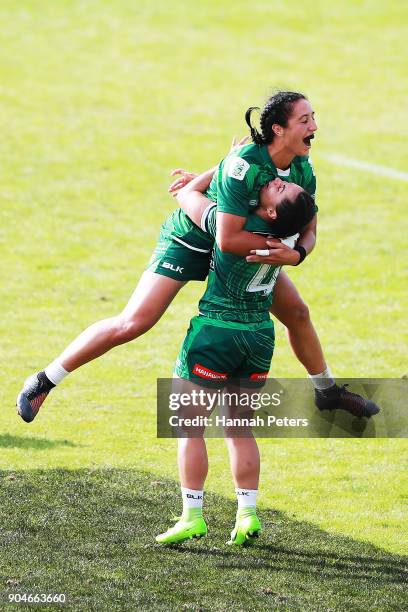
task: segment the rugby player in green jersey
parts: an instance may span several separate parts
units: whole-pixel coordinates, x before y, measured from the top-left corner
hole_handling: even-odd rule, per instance
[[[27,378],[17,400],[18,413],[27,422],[31,422],[51,390],[71,372],[116,346],[133,340],[155,325],[183,285],[190,280],[204,280],[207,275],[214,239],[192,223],[182,210],[177,209],[163,225],[159,241],[149,267],[143,274],[128,303],[120,314],[94,323],[85,330],[52,362],[43,370]],[[220,218],[217,227],[217,237],[221,250],[240,255],[248,255],[252,249],[266,248],[265,239],[245,231],[244,227],[249,210],[257,205],[260,186],[279,176],[284,182],[280,189],[283,198],[288,183],[297,183],[313,196],[315,191],[315,180],[313,169],[307,156],[316,127],[313,111],[307,99],[301,94],[290,92],[280,92],[270,98],[261,113],[261,134],[251,126],[252,144],[229,156],[219,165],[207,195],[217,203]],[[281,271],[277,280],[272,313],[286,326],[293,350],[312,378],[316,392],[316,403],[320,409],[342,408],[358,416],[369,416],[367,401],[336,385],[327,366],[307,308],[286,273]],[[315,243],[316,223],[314,218],[301,234],[294,249],[273,241],[269,244],[270,252],[266,263],[297,266],[312,249]],[[245,116],[249,125],[251,108]]]
[[[280,270],[280,265],[260,263],[247,263],[244,257],[225,252],[215,245],[206,290],[199,303],[199,315],[193,318],[177,360],[174,373],[176,377],[185,380],[176,382],[176,388],[183,393],[199,390],[199,385],[217,382],[219,386],[228,385],[228,391],[242,393],[242,387],[252,389],[262,387],[268,374],[274,347],[274,326],[269,314],[274,286]],[[175,525],[166,532],[157,536],[156,541],[162,544],[172,544],[204,536],[208,531],[202,513],[204,483],[208,469],[208,459],[203,434],[204,428],[199,426],[178,439],[178,458],[183,504],[183,513]],[[249,427],[236,429],[228,427],[225,432],[238,503],[236,521],[229,543],[235,545],[251,543],[260,534],[261,526],[256,513],[256,499],[258,488],[260,463],[258,447]],[[265,238],[271,233],[283,237],[300,232],[316,213],[313,198],[296,184],[288,184],[284,201],[281,195],[282,180],[276,178],[260,190],[260,206],[246,219],[245,232],[255,232]],[[179,200],[191,219],[207,233],[216,237],[216,205],[208,206],[189,189]],[[193,413],[183,410],[190,416],[199,417],[210,416],[206,405],[193,408]],[[205,174],[197,181],[206,180]]]

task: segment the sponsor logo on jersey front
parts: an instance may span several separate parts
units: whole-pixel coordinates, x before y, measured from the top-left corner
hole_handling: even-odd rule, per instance
[[[170,270],[181,274],[183,273],[184,267],[176,266],[175,266],[169,262],[163,262],[162,267]]]
[[[230,160],[228,167],[228,176],[235,179],[243,181],[245,175],[248,170],[250,166],[248,162],[242,158],[238,157],[235,157]]]
[[[212,370],[200,364],[196,363],[194,367],[192,372],[198,376],[205,379],[218,380],[227,380],[227,373],[220,373]]]

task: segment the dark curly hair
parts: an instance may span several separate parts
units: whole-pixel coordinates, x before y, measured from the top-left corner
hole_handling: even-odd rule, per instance
[[[280,91],[269,98],[261,112],[260,119],[261,134],[251,123],[251,114],[253,110],[259,110],[259,107],[249,107],[245,114],[245,120],[250,129],[252,139],[255,144],[263,145],[272,143],[275,135],[272,129],[272,124],[278,124],[283,127],[287,127],[288,121],[293,111],[294,103],[302,99],[307,100],[307,97],[301,93],[295,92]]]

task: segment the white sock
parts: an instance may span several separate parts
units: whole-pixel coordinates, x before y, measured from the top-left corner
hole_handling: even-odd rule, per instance
[[[59,384],[69,373],[69,372],[65,370],[61,364],[56,360],[55,360],[45,368],[45,373],[48,379],[55,385]]]
[[[310,379],[311,379],[315,389],[324,390],[329,388],[335,385],[335,380],[328,366],[323,372],[318,374],[314,375],[309,374]]]
[[[181,487],[182,498],[183,502],[183,516],[187,516],[191,514],[194,514],[201,510],[203,505],[203,490],[195,490],[183,487]]]
[[[242,508],[250,506],[252,507],[256,507],[256,501],[258,490],[253,490],[238,488],[235,489],[238,503],[238,511]]]

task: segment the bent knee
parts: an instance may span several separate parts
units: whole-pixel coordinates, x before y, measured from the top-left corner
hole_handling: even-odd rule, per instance
[[[154,325],[155,321],[149,316],[140,316],[130,319],[121,315],[115,318],[114,329],[114,334],[117,344],[120,344],[128,342],[136,338],[149,330]]]
[[[302,302],[300,303],[295,305],[294,309],[293,310],[293,315],[296,320],[303,321],[301,322],[310,320],[310,314],[308,306],[304,303]]]
[[[288,305],[283,314],[281,320],[287,327],[291,325],[295,325],[307,323],[310,321],[310,314],[308,306],[302,301],[298,301]]]

